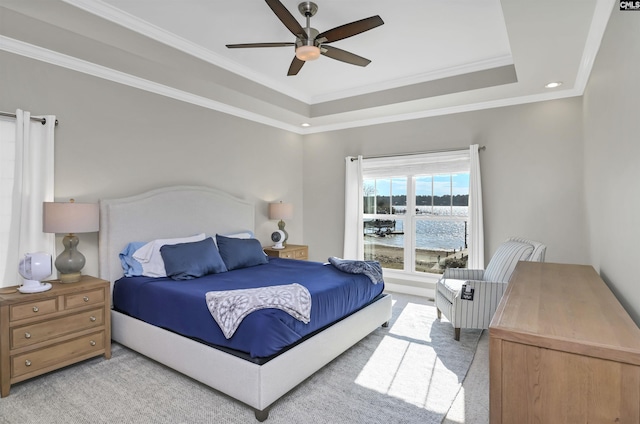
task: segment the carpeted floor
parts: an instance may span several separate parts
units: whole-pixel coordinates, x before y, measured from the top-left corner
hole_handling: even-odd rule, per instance
[[[308,379],[273,405],[267,423],[332,423],[336,424],[381,423],[441,423],[452,406],[474,357],[481,331],[463,331],[460,342],[453,341],[451,324],[437,321],[435,307],[428,299],[394,293],[393,317],[389,328],[380,328]],[[185,377],[118,344],[113,344],[112,360],[97,358],[12,386],[10,396],[0,399],[0,423],[227,423],[256,423],[252,409],[189,378]]]

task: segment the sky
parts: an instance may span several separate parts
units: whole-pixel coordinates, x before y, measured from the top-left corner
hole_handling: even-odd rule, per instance
[[[432,177],[433,179],[433,194],[439,196],[453,194],[453,195],[468,194],[469,188],[469,173],[460,173],[460,174],[428,176],[416,177],[416,195],[432,195]],[[376,194],[380,196],[399,195],[407,195],[406,182],[406,178],[391,178],[389,179],[377,179]],[[365,180],[365,186],[372,186],[372,180]]]

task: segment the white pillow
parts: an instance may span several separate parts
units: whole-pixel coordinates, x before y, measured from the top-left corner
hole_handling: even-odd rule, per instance
[[[134,252],[133,257],[135,259],[142,265],[143,275],[150,277],[166,277],[166,271],[164,266],[164,262],[160,253],[160,248],[164,245],[172,245],[182,243],[201,241],[205,239],[205,234],[202,233],[194,236],[181,238],[161,239],[157,239],[147,243]]]
[[[226,237],[231,238],[247,239],[254,238],[254,236],[253,232],[249,231],[243,231],[245,232],[241,232],[230,234],[221,234]]]
[[[221,234],[222,236],[230,238],[246,239],[250,239],[255,238],[254,235],[255,234],[251,231],[247,230],[248,231],[241,231],[241,232],[225,234]],[[214,234],[211,236],[216,244],[216,248],[217,246],[216,235]]]

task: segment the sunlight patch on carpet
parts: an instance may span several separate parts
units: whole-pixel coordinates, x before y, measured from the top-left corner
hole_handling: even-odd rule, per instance
[[[409,302],[405,305],[356,378],[355,383],[366,388],[404,401],[415,406],[439,413],[445,414],[459,389],[464,375],[460,375],[460,369],[464,369],[465,375],[471,358],[467,358],[465,366],[448,366],[438,356],[444,355],[450,358],[459,357],[461,352],[455,350],[463,346],[442,334],[442,324],[438,322],[440,328],[434,333],[432,326],[436,319],[435,308],[431,305],[413,303]]]

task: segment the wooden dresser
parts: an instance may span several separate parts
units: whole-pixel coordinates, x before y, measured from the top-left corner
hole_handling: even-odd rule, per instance
[[[273,257],[285,258],[303,260],[308,260],[308,246],[304,245],[298,245],[288,244],[282,249],[277,249],[270,247],[264,247],[264,251],[268,256]]]
[[[1,397],[8,396],[10,389],[10,385],[91,357],[102,355],[109,359],[111,354],[110,311],[110,287],[107,281],[84,275],[80,282],[64,284],[54,281],[50,290],[41,293],[25,294],[18,292],[7,294],[0,294],[0,367]]]
[[[591,266],[528,262],[519,262],[490,326],[490,420],[491,424],[562,423],[640,423],[640,330]]]

